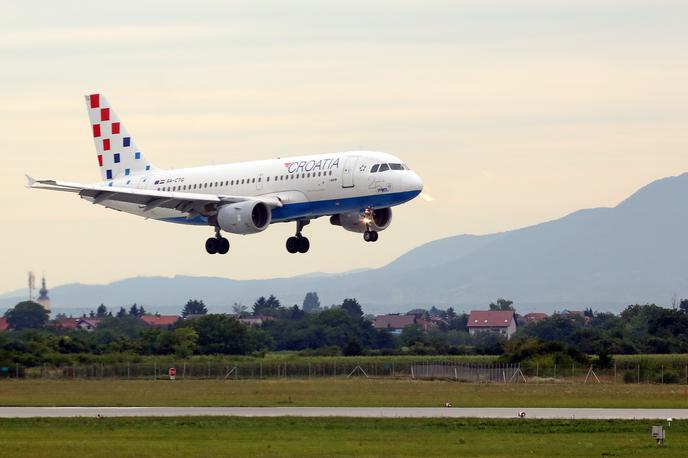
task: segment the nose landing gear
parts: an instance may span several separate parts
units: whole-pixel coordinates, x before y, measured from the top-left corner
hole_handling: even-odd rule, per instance
[[[378,239],[378,232],[370,229],[370,224],[373,220],[374,216],[373,209],[371,208],[367,208],[364,213],[363,217],[363,221],[365,224],[366,231],[363,234],[364,241],[369,242],[376,242]]]
[[[378,239],[378,232],[369,230],[368,230],[364,232],[363,237],[366,242],[376,242]]]
[[[310,245],[309,239],[302,235],[302,230],[304,226],[311,222],[308,220],[297,220],[297,226],[296,235],[287,239],[286,244],[286,248],[288,252],[292,254],[299,253],[305,253],[309,251]]]

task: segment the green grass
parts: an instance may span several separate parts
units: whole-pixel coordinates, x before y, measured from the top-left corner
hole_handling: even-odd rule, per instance
[[[444,381],[416,381],[406,380],[321,378],[317,379],[283,379],[224,381],[214,380],[161,381],[83,380],[52,381],[48,380],[0,380],[0,406],[411,406],[442,406],[448,399],[457,407],[599,407],[636,408],[688,408],[688,387],[684,385],[584,384],[466,384]]]
[[[149,457],[172,456],[178,457],[309,456],[481,456],[502,457],[539,456],[684,456],[688,446],[688,422],[675,422],[668,431],[666,445],[660,448],[650,439],[649,431],[652,421],[588,421],[412,419],[277,418],[187,417],[182,418],[28,419],[0,420],[0,442],[2,457]]]

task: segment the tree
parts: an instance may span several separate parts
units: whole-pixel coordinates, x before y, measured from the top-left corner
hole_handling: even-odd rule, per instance
[[[96,316],[100,318],[105,317],[107,314],[107,309],[104,304],[101,303],[98,307],[96,311]]]
[[[254,336],[251,329],[247,326],[243,325],[234,318],[226,315],[215,315],[211,314],[189,321],[189,325],[198,335],[197,345],[199,354],[245,354],[255,350],[255,345]]]
[[[136,303],[135,303],[130,307],[129,311],[129,315],[136,317],[140,316],[139,311],[139,309]]]
[[[207,315],[208,311],[203,301],[201,300],[190,299],[185,305],[182,311],[182,317],[186,318],[190,315]]]
[[[362,354],[363,348],[358,340],[351,338],[347,343],[342,350],[342,354],[345,356],[357,356]]]
[[[272,294],[268,297],[268,298],[266,302],[267,306],[271,309],[275,310],[281,307],[281,304],[279,300]]]
[[[120,309],[117,313],[117,318],[121,318],[127,315],[126,309],[124,307],[120,307]]]
[[[6,311],[5,316],[8,322],[8,326],[13,329],[19,330],[24,329],[35,329],[44,328],[49,318],[49,313],[44,307],[37,303],[32,301],[25,301],[19,303],[13,308]]]
[[[263,313],[267,308],[266,300],[264,296],[261,296],[254,302],[253,307],[253,315],[257,316],[263,314]]]
[[[238,317],[242,317],[246,315],[248,313],[248,309],[245,305],[235,302],[232,307],[233,313],[234,315]]]
[[[682,313],[687,314],[688,314],[688,299],[683,299],[680,301],[679,308],[679,309]]]
[[[307,292],[302,305],[302,310],[307,313],[314,313],[319,311],[321,306],[319,298],[317,292]]]
[[[347,298],[342,302],[341,308],[352,316],[352,317],[359,318],[363,316],[363,312],[361,306],[355,298]]]
[[[495,304],[494,302],[489,304],[489,309],[492,311],[515,311],[515,308],[513,306],[513,301],[501,298],[498,298]]]
[[[253,306],[253,315],[265,315],[272,316],[276,315],[278,310],[281,306],[280,302],[275,296],[271,294],[267,299],[263,296],[259,297],[256,301]]]
[[[303,316],[305,312],[299,308],[297,304],[293,304],[292,308],[288,309],[288,313],[287,318],[291,320],[300,320]]]
[[[171,331],[174,337],[172,349],[176,356],[182,358],[186,358],[192,355],[197,350],[198,333],[192,328],[182,327]]]

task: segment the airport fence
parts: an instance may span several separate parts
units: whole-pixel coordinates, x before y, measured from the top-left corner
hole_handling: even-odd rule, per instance
[[[605,368],[578,364],[557,365],[488,363],[467,363],[452,361],[423,360],[413,361],[377,361],[335,358],[331,361],[309,362],[294,360],[282,361],[197,362],[93,364],[80,365],[27,367],[17,364],[0,368],[0,378],[13,379],[51,379],[55,380],[86,379],[159,380],[170,379],[170,369],[174,369],[175,379],[188,380],[239,380],[336,377],[341,378],[374,378],[431,380],[435,379],[469,383],[583,383],[688,384],[688,364],[684,361],[655,363],[651,361],[622,361]]]

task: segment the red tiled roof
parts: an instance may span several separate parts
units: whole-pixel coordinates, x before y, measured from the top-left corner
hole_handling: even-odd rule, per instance
[[[177,322],[180,318],[175,315],[144,315],[140,317],[143,322],[151,326],[168,326],[172,325]]]
[[[417,315],[408,315],[390,314],[388,315],[380,315],[376,317],[373,323],[374,328],[379,329],[402,329],[408,326],[417,325],[426,330],[429,326],[434,326],[435,324],[428,321]]]
[[[97,327],[102,320],[102,318],[92,318],[88,317],[90,318],[82,318],[78,319],[79,324],[80,323],[85,323],[93,327]]]
[[[548,318],[548,316],[546,313],[538,312],[533,312],[527,314],[523,317],[525,321],[530,322],[536,322],[544,320]]]
[[[62,318],[57,321],[57,326],[64,329],[76,329],[80,320],[80,318]]]
[[[4,331],[8,329],[9,326],[8,325],[7,319],[3,317],[0,317],[0,331]]]
[[[514,319],[514,311],[471,311],[468,321],[467,326],[476,328],[485,327],[508,327]]]
[[[57,321],[56,326],[63,329],[78,329],[80,324],[84,323],[94,328],[102,321],[102,318],[92,318],[90,317],[86,318],[81,317],[77,318],[62,318]]]

